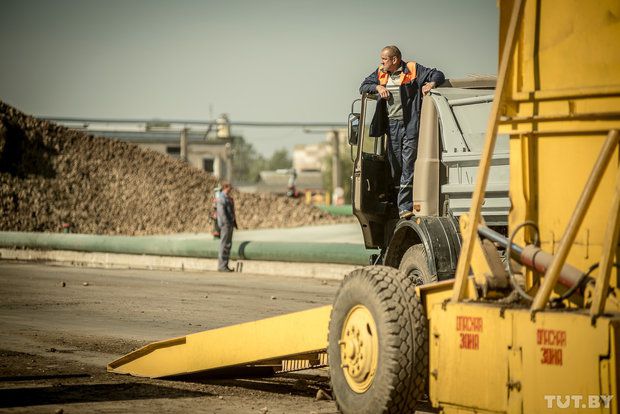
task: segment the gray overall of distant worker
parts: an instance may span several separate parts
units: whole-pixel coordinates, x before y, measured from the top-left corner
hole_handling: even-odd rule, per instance
[[[218,259],[218,271],[223,272],[232,272],[233,270],[228,266],[232,242],[233,231],[237,226],[234,203],[230,195],[232,187],[228,182],[223,182],[221,190],[217,199],[217,221],[220,228],[220,243]]]

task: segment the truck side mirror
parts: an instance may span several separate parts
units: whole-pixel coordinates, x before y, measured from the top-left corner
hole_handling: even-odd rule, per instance
[[[351,146],[358,145],[359,131],[359,125],[360,113],[350,113],[348,120],[348,141]]]

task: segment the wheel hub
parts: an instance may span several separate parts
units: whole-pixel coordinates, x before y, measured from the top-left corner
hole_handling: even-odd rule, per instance
[[[420,286],[424,284],[424,280],[422,272],[418,269],[414,268],[406,274],[413,279],[412,280],[416,286]]]
[[[364,305],[356,305],[348,313],[343,326],[339,343],[341,351],[341,367],[347,382],[353,391],[360,393],[365,392],[371,385],[375,375],[377,367],[378,353],[378,337],[375,323],[371,313]]]

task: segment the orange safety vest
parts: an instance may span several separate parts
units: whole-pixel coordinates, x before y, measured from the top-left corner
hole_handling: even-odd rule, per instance
[[[401,72],[400,77],[400,86],[412,82],[416,77],[416,64],[413,60],[412,62],[408,62],[406,66],[409,71],[409,73]],[[388,78],[389,74],[383,71],[383,66],[379,66],[377,74],[378,73],[379,85],[383,86],[387,85]]]

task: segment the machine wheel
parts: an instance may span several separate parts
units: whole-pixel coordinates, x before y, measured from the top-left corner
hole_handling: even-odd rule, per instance
[[[333,394],[339,409],[345,414],[362,414],[414,412],[417,401],[424,395],[428,372],[428,325],[421,303],[416,295],[413,280],[394,268],[382,266],[369,266],[354,271],[346,276],[336,296],[330,318],[328,353]]]
[[[417,244],[410,247],[405,253],[402,258],[399,266],[399,270],[413,279],[415,285],[418,286],[438,281],[437,280],[437,276],[431,274],[428,264],[427,255],[423,245],[421,244]]]

